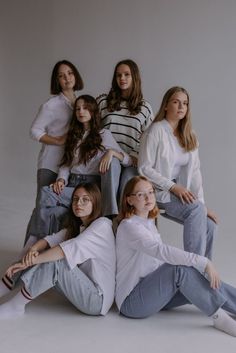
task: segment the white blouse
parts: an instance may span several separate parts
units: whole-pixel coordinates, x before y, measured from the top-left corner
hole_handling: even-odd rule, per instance
[[[73,108],[69,100],[61,92],[60,94],[52,97],[45,103],[41,106],[37,115],[35,119],[32,124],[30,131],[30,135],[34,140],[39,141],[42,136],[46,134],[52,136],[61,136],[67,133],[69,126],[70,120],[72,116]],[[57,173],[59,168],[59,164],[63,155],[64,146],[59,146],[46,144],[42,143],[42,146],[38,158],[38,169],[45,168]]]
[[[134,215],[128,219],[124,219],[117,228],[116,243],[117,269],[116,280],[116,293],[115,297],[117,305],[119,309],[125,299],[139,282],[144,277],[155,270],[164,263],[168,263],[174,265],[194,266],[200,273],[204,272],[208,260],[204,257],[196,254],[187,252],[169,245],[164,244],[158,232],[153,220],[149,219],[145,219]]]
[[[59,245],[63,251],[68,265],[72,269],[78,265],[81,270],[93,281],[103,296],[103,303],[101,312],[102,316],[106,314],[114,301],[115,281],[116,259],[114,234],[112,228],[112,223],[107,217],[100,217],[94,221],[80,234],[77,237],[64,241],[65,238],[66,230],[64,229],[57,233],[44,238],[48,243],[50,247],[53,247]]]
[[[165,119],[159,122],[154,122],[143,134],[141,139],[138,163],[138,169],[140,174],[148,178],[153,183],[157,190],[157,201],[165,203],[170,201],[170,193],[169,189],[175,184],[172,180],[174,166],[175,164],[175,150],[176,152],[175,144],[173,140],[173,131],[168,121]],[[202,178],[200,170],[200,164],[198,152],[198,147],[195,150],[188,153],[189,154],[188,163],[181,167],[178,178],[177,178],[176,182],[191,190],[203,204],[204,200],[202,184]]]

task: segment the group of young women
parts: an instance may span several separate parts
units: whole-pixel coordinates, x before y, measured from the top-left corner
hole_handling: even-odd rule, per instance
[[[126,317],[141,318],[191,302],[213,320],[214,327],[236,337],[236,323],[230,315],[236,316],[236,288],[222,282],[211,261],[217,221],[216,215],[205,206],[203,192],[197,138],[191,127],[190,99],[186,89],[179,87],[171,87],[164,96],[158,113],[154,119],[151,107],[142,94],[140,73],[136,63],[128,59],[119,62],[115,68],[110,92],[95,99],[88,95],[75,96],[75,91],[83,88],[83,82],[75,66],[67,60],[59,61],[54,67],[51,79],[51,93],[55,95],[42,106],[31,128],[31,135],[42,144],[38,162],[36,206],[27,229],[26,243],[18,261],[9,267],[3,276],[0,286],[0,297],[7,296],[16,285],[20,283],[20,289],[14,297],[0,305],[0,319],[17,317],[24,313],[26,304],[49,288],[54,287],[64,294],[71,303],[82,312],[89,315],[105,315],[115,300],[120,313]],[[155,221],[159,213],[159,208],[164,210],[167,217],[183,224],[183,250],[164,244],[157,229]],[[119,223],[115,238],[111,222],[117,214]],[[54,201],[53,217],[46,212]],[[64,210],[62,220],[57,210],[62,206]]]

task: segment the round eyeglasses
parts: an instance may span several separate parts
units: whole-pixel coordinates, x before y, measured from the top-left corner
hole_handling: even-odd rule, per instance
[[[74,196],[76,197],[73,197],[72,202],[74,204],[80,203],[81,205],[85,206],[90,202],[91,202],[90,198],[88,196],[84,196],[78,197]]]
[[[135,196],[139,201],[143,201],[147,198],[149,197],[153,197],[155,196],[155,192],[154,190],[150,190],[146,192],[144,192],[140,191],[135,193],[130,194],[130,196]]]

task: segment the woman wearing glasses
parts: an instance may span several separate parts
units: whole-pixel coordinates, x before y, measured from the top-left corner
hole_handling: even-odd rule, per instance
[[[216,215],[205,206],[203,193],[202,182],[198,152],[198,143],[197,138],[192,129],[191,123],[189,94],[183,87],[173,87],[165,93],[159,110],[152,125],[145,131],[141,139],[138,165],[140,174],[148,178],[154,185],[157,191],[157,197],[158,207],[165,210],[166,215],[179,222],[183,223],[184,227],[184,249],[210,258],[212,257],[213,242],[216,231],[218,221]]]
[[[121,221],[117,229],[116,242],[117,265],[116,284],[116,302],[121,314],[131,318],[144,318],[165,309],[165,310],[182,305],[192,303],[213,320],[214,327],[236,337],[236,323],[226,312],[236,315],[236,288],[220,281],[219,276],[211,261],[203,256],[181,250],[163,243],[154,222],[158,212],[153,185],[143,176],[133,177],[127,184],[123,194],[120,218]]]
[[[111,220],[101,216],[101,196],[98,186],[88,183],[77,186],[73,192],[71,206],[66,228],[57,233],[40,240],[31,247],[21,261],[9,267],[0,284],[0,297],[6,296],[19,281],[14,281],[17,271],[24,271],[20,278],[23,285],[18,293],[11,299],[0,306],[0,319],[14,318],[24,314],[26,305],[39,295],[53,287],[61,293],[80,311],[89,315],[105,315],[114,301],[115,277],[115,244]]]

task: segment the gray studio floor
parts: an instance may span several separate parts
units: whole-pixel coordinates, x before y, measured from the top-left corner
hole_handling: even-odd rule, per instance
[[[176,351],[181,353],[219,352],[236,353],[236,339],[213,329],[210,320],[192,306],[187,306],[167,312],[163,312],[146,319],[140,320],[125,319],[119,316],[114,306],[106,317],[89,317],[79,313],[61,296],[52,290],[38,298],[27,307],[25,317],[16,320],[0,321],[0,353],[42,353],[104,352],[122,352],[129,353],[144,352],[148,353],[157,352],[163,353]],[[2,274],[5,267],[15,258],[23,243],[24,233],[33,203],[32,194],[26,192],[24,188],[20,189],[16,187],[9,197],[7,190],[1,192],[0,209],[0,229],[1,253],[0,262]],[[220,234],[215,247],[215,261],[223,277],[236,286],[235,255],[236,240],[232,234],[224,234],[224,240]],[[167,224],[168,220],[160,220],[160,227],[163,235],[168,228],[169,239],[166,235],[165,240],[178,245],[181,231],[181,227]]]

